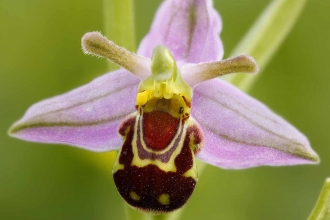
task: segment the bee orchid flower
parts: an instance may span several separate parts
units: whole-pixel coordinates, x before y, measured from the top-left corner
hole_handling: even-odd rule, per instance
[[[317,163],[320,159],[312,149],[306,137],[291,125],[264,105],[232,85],[220,79],[222,75],[239,72],[254,73],[259,70],[253,58],[247,55],[243,55],[223,60],[223,47],[219,36],[221,28],[221,19],[213,7],[211,0],[165,0],[157,12],[150,31],[142,41],[136,54],[116,45],[97,32],[86,33],[82,39],[82,46],[85,53],[107,58],[124,68],[106,74],[83,86],[61,95],[37,103],[30,107],[22,118],[11,127],[9,135],[29,141],[51,143],[60,143],[100,152],[114,150],[120,150],[113,168],[114,181],[121,196],[132,206],[141,210],[156,212],[168,212],[180,208],[187,201],[194,189],[198,177],[195,157],[208,164],[227,169],[239,169],[260,166],[276,166]]]

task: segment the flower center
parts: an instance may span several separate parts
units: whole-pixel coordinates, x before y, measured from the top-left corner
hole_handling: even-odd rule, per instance
[[[178,113],[185,113],[190,114],[190,110],[192,98],[192,90],[190,86],[184,81],[173,57],[170,51],[164,46],[158,46],[154,48],[151,65],[151,70],[152,74],[147,78],[140,83],[136,100],[136,106],[139,107],[144,106],[148,106],[152,109],[159,107],[159,103],[169,103],[169,102],[165,100],[173,100],[170,103],[177,103],[179,108]],[[156,100],[159,100],[157,105],[154,104]],[[177,115],[174,111],[173,116]],[[175,108],[168,108],[171,109],[177,109]],[[160,102],[160,100],[164,100]]]

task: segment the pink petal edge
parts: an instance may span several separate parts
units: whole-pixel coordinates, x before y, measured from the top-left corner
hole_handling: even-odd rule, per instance
[[[22,139],[36,142],[55,143],[61,143],[81,147],[93,151],[105,151],[117,149],[121,147],[122,141],[117,132],[118,126],[125,117],[135,111],[135,98],[138,85],[140,80],[125,70],[121,69],[104,75],[83,86],[61,95],[41,101],[30,107],[22,119],[15,123],[10,130],[10,134],[15,137]]]
[[[197,85],[194,90],[194,97],[192,105],[192,115],[200,124],[204,132],[205,138],[205,146],[197,157],[210,164],[224,168],[238,169],[264,165],[270,165],[274,166],[313,163],[318,162],[319,159],[317,155],[312,149],[306,137],[295,128],[279,116],[274,113],[261,103],[241,91],[232,85],[219,79],[214,79]]]

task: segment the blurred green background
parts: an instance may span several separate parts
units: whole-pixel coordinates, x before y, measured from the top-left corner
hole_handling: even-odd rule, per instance
[[[95,77],[104,73],[106,69],[106,61],[84,55],[81,50],[80,41],[83,34],[89,31],[103,31],[102,1],[59,0],[55,1],[33,0],[0,0],[0,113],[1,117],[0,134],[0,220],[45,220],[72,219],[91,220],[124,219],[124,204],[113,183],[111,173],[113,154],[109,153],[101,154],[59,145],[47,145],[25,142],[7,137],[7,130],[14,121],[19,119],[30,105],[38,101],[67,91],[88,82]],[[209,166],[202,175],[194,193],[186,206],[182,219],[217,219],[236,220],[277,219],[299,220],[307,218],[313,207],[326,177],[330,177],[330,116],[330,64],[329,60],[330,42],[330,0],[310,0],[296,25],[275,56],[251,91],[251,95],[259,99],[292,123],[308,137],[314,149],[321,157],[321,165],[286,167],[263,167],[238,171],[224,170]],[[265,7],[271,1],[259,0],[215,0],[215,6],[221,14],[223,21],[223,31],[221,35],[225,48],[225,55],[229,54]],[[147,33],[154,14],[161,0],[136,0],[135,7],[137,42]]]

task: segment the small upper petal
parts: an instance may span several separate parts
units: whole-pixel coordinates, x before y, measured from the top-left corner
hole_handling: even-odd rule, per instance
[[[80,147],[94,151],[103,151],[117,149],[121,147],[122,142],[117,133],[118,126],[126,116],[135,111],[134,105],[137,88],[140,80],[125,70],[119,70],[104,75],[94,80],[88,84],[73,90],[65,94],[48,99],[35,104],[29,108],[23,118],[14,124],[9,132],[11,135],[21,139],[38,142],[55,143],[62,143]]]
[[[117,45],[113,42],[108,40],[107,38],[103,36],[98,32],[90,32],[85,34],[82,38],[82,49],[86,54],[90,54],[101,57],[106,58],[124,68],[136,76],[142,79],[146,78],[151,74],[150,69],[151,61],[150,59],[136,54],[129,51],[124,48]]]
[[[251,97],[245,94],[235,87],[219,79],[214,79],[197,85],[194,90],[194,94],[192,114],[200,124],[203,129],[205,137],[205,146],[198,156],[201,160],[214,165],[225,168],[245,168],[264,165],[272,165],[274,166],[313,163],[318,162],[319,159],[317,155],[312,149],[306,137],[295,128],[279,116],[274,113],[264,105]]]
[[[257,64],[253,57],[248,55],[244,54],[238,56],[223,60],[214,62],[210,62],[194,64],[187,63],[182,65],[180,70],[185,81],[192,87],[202,82],[221,76],[233,73],[255,73],[259,71],[258,65]]]
[[[184,1],[178,0],[165,0],[156,14],[150,31],[142,41],[138,50],[138,54],[148,57],[151,57],[153,48],[161,44],[166,46],[170,49],[179,65],[182,63],[195,63],[216,61],[222,59],[223,53],[223,47],[219,36],[221,29],[221,20],[217,11],[213,8],[211,0],[188,0]]]

